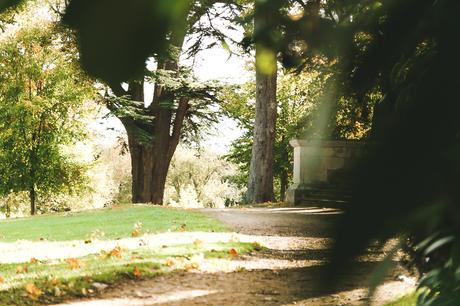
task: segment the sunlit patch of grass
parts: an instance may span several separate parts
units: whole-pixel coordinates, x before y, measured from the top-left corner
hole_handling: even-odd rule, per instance
[[[87,297],[98,294],[98,287],[115,284],[127,279],[140,279],[149,278],[179,269],[187,270],[199,268],[199,264],[195,266],[194,257],[211,258],[231,258],[233,250],[240,254],[246,254],[255,250],[251,243],[203,243],[199,245],[191,244],[158,247],[153,249],[146,246],[133,250],[114,249],[80,258],[45,261],[33,261],[26,263],[1,265],[0,275],[3,281],[0,285],[0,305],[28,305],[57,303],[73,297]]]
[[[220,222],[195,211],[185,210],[148,205],[125,205],[118,207],[75,213],[48,215],[0,221],[0,242],[13,242],[19,240],[26,240],[35,241],[40,240],[61,241],[90,239],[92,234],[97,233],[98,238],[114,239],[132,236],[134,224],[142,224],[142,233],[152,233],[189,231],[218,232],[229,231],[228,227]]]
[[[416,306],[417,304],[417,299],[419,294],[417,292],[413,292],[413,293],[403,296],[392,302],[385,304],[385,306]]]

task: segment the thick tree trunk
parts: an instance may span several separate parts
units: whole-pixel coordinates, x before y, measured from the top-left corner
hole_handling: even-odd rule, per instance
[[[256,106],[255,110],[256,114],[254,130],[254,136],[250,167],[250,172],[248,184],[247,199],[248,203],[260,203],[274,200],[273,183],[274,145],[277,108],[276,97],[276,86],[277,76],[276,72],[270,75],[264,74],[257,69],[256,72]],[[274,64],[276,68],[276,58]]]
[[[36,213],[36,191],[34,186],[33,185],[29,191],[30,205],[31,208],[30,213],[31,215],[35,215]]]
[[[277,110],[276,93],[277,71],[277,61],[274,52],[266,48],[261,43],[256,43],[256,97],[255,114],[254,137],[253,142],[247,193],[246,198],[249,203],[260,203],[274,200],[273,183],[274,149],[275,129]],[[255,11],[254,28],[255,33],[258,34],[268,30],[267,25],[268,24],[273,12],[260,6],[262,2],[256,1]],[[265,56],[273,52],[272,56]]]
[[[132,176],[132,203],[147,203],[162,204],[167,175],[171,160],[178,144],[185,115],[188,109],[188,99],[180,99],[173,119],[173,112],[170,107],[163,106],[163,102],[169,99],[173,99],[167,91],[158,86],[155,90],[153,105],[148,109],[154,117],[154,124],[149,126],[142,123],[137,120],[129,118],[121,118],[123,124],[127,132],[130,152],[131,156]],[[143,88],[139,85],[131,84],[129,93],[132,100],[139,101],[143,101]],[[139,134],[140,130],[150,135],[151,139],[147,141]]]
[[[130,145],[132,172],[132,199],[133,203],[146,203],[163,204],[163,199],[166,179],[170,162],[171,159],[162,152],[156,152],[151,145]],[[131,135],[131,139],[135,138]]]

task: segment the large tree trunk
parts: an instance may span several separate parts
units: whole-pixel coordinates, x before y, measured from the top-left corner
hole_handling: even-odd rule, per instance
[[[162,204],[167,174],[171,159],[171,157],[161,150],[154,150],[154,147],[150,144],[146,145],[136,144],[130,145],[132,172],[132,199],[133,203],[147,203]],[[135,136],[131,136],[130,142],[135,142]],[[156,148],[161,148],[161,144],[157,143]]]
[[[175,98],[169,92],[160,86],[156,86],[153,101],[150,107],[142,110],[153,116],[153,125],[149,125],[132,118],[120,118],[127,132],[129,148],[131,157],[132,175],[132,203],[147,203],[162,204],[167,175],[171,160],[178,145],[184,119],[188,109],[188,99],[179,99],[177,107],[174,111],[164,103]],[[144,98],[142,82],[129,84],[130,89],[127,93],[131,100],[142,102]],[[169,70],[176,70],[178,65],[169,63],[159,66]],[[151,139],[145,139],[145,134],[149,135]]]
[[[161,101],[163,101],[166,93],[159,88],[156,87],[154,101],[151,110],[152,115],[155,114],[154,122],[153,126],[144,124],[138,120],[127,118],[122,118],[122,122],[127,132],[129,148],[131,157],[132,175],[132,203],[147,203],[162,204],[167,174],[171,160],[177,145],[176,140],[176,135],[170,135],[172,116],[172,112],[170,108],[161,106]],[[130,89],[129,94],[131,99],[137,101],[143,101],[144,97],[143,92],[143,83],[139,84],[130,84]],[[149,135],[150,139],[145,139],[145,133]]]
[[[256,77],[257,88],[256,97],[256,116],[254,130],[254,138],[253,142],[248,186],[247,199],[249,203],[260,203],[274,200],[273,183],[273,174],[274,154],[273,150],[275,134],[276,112],[276,73],[272,75],[267,75],[257,72]]]
[[[275,68],[273,74],[265,74],[259,67],[258,63],[259,57],[257,56],[260,51],[261,46],[256,46],[256,96],[254,136],[252,150],[249,179],[248,183],[247,200],[250,203],[260,203],[274,200],[273,183],[274,147],[276,117],[277,113],[276,90],[277,75],[276,68],[277,63],[275,56],[272,64]]]
[[[247,193],[246,198],[249,203],[260,203],[274,200],[273,181],[274,149],[276,116],[277,112],[276,92],[277,74],[277,62],[275,53],[266,48],[260,43],[256,43],[256,97],[255,114],[254,137],[253,142]],[[267,25],[272,17],[272,11],[260,6],[262,2],[256,1],[254,25],[254,29],[255,33],[259,34],[268,30]],[[272,52],[272,56],[266,57],[267,52]]]

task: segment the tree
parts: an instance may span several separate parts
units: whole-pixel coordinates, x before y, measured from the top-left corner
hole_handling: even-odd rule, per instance
[[[246,199],[249,203],[260,203],[274,200],[273,181],[274,145],[277,101],[276,100],[277,60],[276,53],[262,44],[258,42],[255,47],[256,59],[256,97],[254,131],[253,141],[247,192]],[[256,33],[261,30],[261,24],[267,23],[271,15],[269,10],[265,10],[260,7],[260,1],[256,1],[255,5],[254,24],[254,30]]]
[[[216,101],[215,95],[218,87],[209,83],[200,83],[180,65],[179,60],[185,39],[197,31],[218,36],[211,23],[205,28],[195,26],[203,15],[213,16],[212,6],[222,1],[138,1],[134,2],[101,0],[88,2],[72,0],[66,10],[64,21],[77,31],[83,66],[91,73],[106,82],[110,88],[106,95],[108,108],[120,119],[127,131],[132,167],[132,199],[134,203],[162,203],[167,173],[171,160],[180,140],[187,138],[194,139],[206,125],[216,120],[216,114],[208,107]],[[155,85],[152,103],[144,104],[144,84],[152,81]],[[148,69],[147,60],[154,60],[156,69]],[[113,49],[125,51],[113,53]]]
[[[313,129],[312,125],[319,106],[320,98],[329,74],[323,74],[316,70],[310,69],[299,74],[286,70],[279,73],[277,88],[277,130],[274,145],[274,163],[273,167],[274,179],[274,185],[278,187],[275,194],[280,201],[284,200],[286,190],[291,179],[293,158],[292,149],[289,143],[291,139],[302,137],[307,134],[311,134]],[[244,174],[239,180],[240,184],[247,181],[249,174],[249,166],[251,159],[251,149],[253,140],[255,96],[254,82],[250,82],[237,89],[228,90],[222,98],[224,111],[229,117],[237,121],[239,127],[245,131],[243,135],[232,143],[231,151],[226,158],[240,166],[240,172]]]
[[[167,195],[165,200],[169,200],[169,205],[177,205],[183,207],[207,207],[222,208],[233,204],[239,201],[242,195],[241,188],[231,181],[232,176],[236,173],[237,169],[233,164],[220,157],[216,154],[205,149],[196,150],[179,147],[172,161],[170,170],[168,174],[166,193]]]
[[[20,30],[12,36],[4,39],[0,45],[0,194],[25,191],[29,193],[32,216],[37,210],[36,203],[39,195],[63,191],[77,190],[85,181],[85,167],[73,161],[71,155],[64,152],[64,147],[73,144],[84,136],[85,101],[90,98],[93,88],[79,69],[73,57],[61,50],[66,44],[55,35],[53,26],[45,25],[43,29],[33,28]]]

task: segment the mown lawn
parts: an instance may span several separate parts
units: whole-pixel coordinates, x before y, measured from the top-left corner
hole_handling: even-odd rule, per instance
[[[113,239],[131,236],[134,224],[138,222],[142,223],[142,233],[158,233],[170,231],[189,231],[220,232],[230,230],[227,226],[198,212],[188,210],[184,210],[154,206],[141,206],[125,205],[119,207],[83,212],[39,216],[28,218],[6,220],[0,221],[0,242],[13,242],[19,240],[27,240],[34,241],[43,240],[56,241],[83,240],[91,238],[91,234],[102,238]]]
[[[0,305],[31,305],[57,303],[74,297],[88,297],[97,294],[100,287],[122,282],[127,279],[143,279],[178,270],[192,270],[199,269],[201,261],[208,258],[221,258],[228,259],[251,252],[258,247],[250,243],[201,243],[197,244],[166,246],[154,249],[145,247],[134,250],[127,250],[117,247],[113,249],[80,258],[68,258],[60,260],[44,261],[38,261],[32,258],[30,262],[19,264],[6,264],[0,265]]]
[[[203,260],[217,258],[233,259],[240,255],[263,249],[256,243],[225,242],[217,243],[208,243],[197,240],[189,244],[173,245],[165,241],[161,247],[141,246],[137,249],[129,250],[118,246],[110,250],[102,250],[98,253],[79,258],[63,258],[55,260],[36,260],[31,253],[29,262],[9,264],[0,264],[0,305],[30,305],[54,303],[76,297],[88,297],[97,294],[101,286],[108,286],[130,279],[142,279],[177,270],[197,270]],[[75,213],[50,215],[0,221],[0,242],[6,243],[21,240],[33,241],[46,239],[52,241],[88,240],[84,243],[92,243],[91,236],[97,234],[99,239],[115,239],[132,236],[134,224],[142,224],[140,234],[173,231],[199,231],[208,232],[229,231],[228,227],[220,222],[195,211],[149,206],[138,206],[128,205],[113,208]]]

